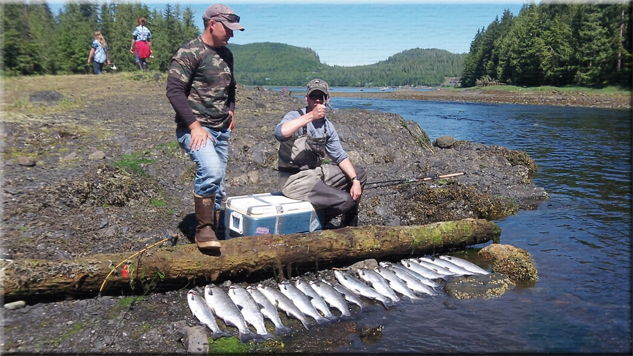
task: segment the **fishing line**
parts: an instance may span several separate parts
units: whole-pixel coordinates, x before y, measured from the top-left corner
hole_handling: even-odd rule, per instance
[[[111,270],[104,280],[99,291],[99,295],[97,296],[101,297],[101,293],[104,287],[107,280],[117,268],[121,266],[124,263],[143,252],[160,244],[164,242],[169,241],[173,239],[174,238],[170,236],[170,237],[164,239],[142,250],[137,252],[123,260]]]

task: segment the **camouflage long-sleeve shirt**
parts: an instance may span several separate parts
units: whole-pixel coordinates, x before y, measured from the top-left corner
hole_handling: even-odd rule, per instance
[[[190,41],[179,48],[172,58],[169,70],[167,85],[167,95],[176,113],[175,120],[179,130],[185,129],[196,120],[202,125],[216,130],[229,128],[230,122],[229,110],[233,112],[235,103],[235,80],[233,74],[233,54],[227,47],[212,47],[206,44],[199,37]]]

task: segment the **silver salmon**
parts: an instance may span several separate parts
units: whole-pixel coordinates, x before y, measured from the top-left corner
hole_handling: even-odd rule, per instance
[[[274,337],[266,328],[263,316],[258,305],[250,294],[242,286],[234,285],[229,288],[228,295],[234,303],[240,310],[246,322],[251,325],[256,329],[257,334],[261,336],[265,339],[273,339]]]
[[[343,295],[346,301],[358,305],[361,310],[362,311],[364,304],[357,294],[356,294],[347,288],[340,284],[341,283],[335,282],[332,286],[335,290]],[[328,282],[324,281],[322,282],[329,284]]]
[[[389,285],[394,291],[403,295],[411,299],[420,299],[412,291],[403,280],[398,277],[394,272],[388,269],[381,267],[375,267],[374,270],[376,272],[386,280],[387,280]]]
[[[340,311],[342,316],[347,317],[351,316],[351,313],[347,304],[342,294],[338,292],[330,285],[324,281],[309,281],[310,285],[318,295],[322,297],[330,306]]]
[[[291,300],[278,290],[267,286],[259,285],[257,288],[271,303],[278,308],[286,312],[289,317],[291,316],[299,320],[303,324],[306,329],[309,329],[309,324],[305,316],[297,307]]]
[[[336,320],[338,318],[333,315],[329,307],[322,297],[313,289],[311,285],[301,278],[297,278],[295,281],[295,286],[309,298],[311,303],[317,310],[321,312],[326,319],[332,320]]]
[[[435,264],[422,260],[413,259],[409,259],[405,261],[408,261],[412,266],[405,266],[413,269],[418,272],[422,274],[425,269],[430,270],[438,274],[442,275],[442,278],[444,278],[456,275],[455,273],[445,268]],[[423,269],[418,269],[415,265],[423,267]],[[404,266],[404,261],[403,264]]]
[[[395,302],[399,302],[400,300],[387,281],[375,271],[362,268],[360,268],[356,270],[360,278],[371,284],[374,289],[381,294]]]
[[[354,293],[358,295],[363,296],[367,298],[379,301],[383,304],[386,309],[387,309],[393,305],[393,301],[379,293],[374,289],[359,280],[344,272],[338,270],[334,270],[335,277],[336,277],[339,283]]]
[[[258,305],[263,316],[269,319],[275,326],[275,333],[278,335],[282,335],[290,332],[293,330],[283,325],[278,313],[277,307],[270,302],[260,290],[252,286],[247,286],[247,292],[249,292],[255,301]]]
[[[464,259],[453,256],[442,255],[444,256],[439,256],[439,258],[455,264],[459,266],[476,274],[486,275],[491,273],[490,272],[471,262]]]
[[[425,278],[421,275],[415,276],[416,272],[396,264],[390,264],[383,266],[383,268],[391,270],[394,274],[406,283],[407,287],[414,292],[421,293],[429,295],[436,295],[436,292],[427,284],[422,280],[426,280],[430,283],[440,286],[438,284],[430,280]]]
[[[380,262],[381,266],[389,268],[393,270],[394,272],[399,271],[408,275],[410,275],[432,289],[439,287],[439,283],[436,282],[429,278],[424,276],[417,272],[398,263]],[[428,275],[435,275],[440,276],[435,278],[441,278],[441,275],[434,273],[436,272],[429,271],[433,273]],[[401,276],[400,278],[404,280]]]
[[[416,262],[414,262],[408,259],[401,260],[401,265],[407,269],[412,270],[426,278],[428,278],[432,280],[437,279],[441,279],[445,280],[449,275],[441,274],[437,272],[433,269],[423,266]]]
[[[256,339],[256,335],[250,331],[243,316],[237,307],[223,289],[217,286],[211,284],[206,286],[205,287],[205,301],[214,314],[220,318],[223,319],[226,324],[238,328],[240,341],[245,342]]]
[[[448,261],[434,257],[423,256],[418,259],[418,262],[425,261],[447,269],[457,275],[472,275],[473,273],[467,270]]]
[[[303,314],[308,316],[314,319],[317,323],[322,324],[327,323],[329,320],[321,316],[314,306],[310,302],[309,298],[298,289],[290,282],[290,281],[286,280],[278,284],[279,290],[291,300],[299,309]]]
[[[212,338],[215,339],[225,336],[232,336],[229,333],[222,331],[219,327],[216,322],[215,317],[212,312],[207,305],[204,299],[197,291],[192,289],[188,291],[187,295],[187,299],[188,305],[194,316],[199,320],[201,324],[206,325],[213,333]]]

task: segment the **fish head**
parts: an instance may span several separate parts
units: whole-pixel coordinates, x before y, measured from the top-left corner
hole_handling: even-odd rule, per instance
[[[211,284],[206,286],[205,285],[204,292],[206,294],[213,295],[214,293],[215,288],[218,288],[215,285]]]
[[[379,261],[379,265],[386,268],[391,267],[392,264],[389,262],[385,261],[381,261],[380,263]]]
[[[290,285],[290,281],[286,280],[283,281],[279,283],[278,284],[279,288],[281,289],[283,288],[284,290],[287,289],[288,285]]]

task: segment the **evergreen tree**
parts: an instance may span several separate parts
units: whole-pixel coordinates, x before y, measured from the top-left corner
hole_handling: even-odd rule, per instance
[[[47,4],[29,4],[22,2],[3,5],[2,10],[3,31],[0,32],[0,39],[3,43],[2,60],[5,73],[11,75],[48,74],[56,72],[55,43],[54,35],[56,25],[52,14]]]
[[[59,21],[57,41],[59,71],[66,74],[79,73],[90,73],[92,65],[87,63],[87,61],[93,39],[93,33],[97,29],[97,5],[94,3],[66,3],[59,16]]]

